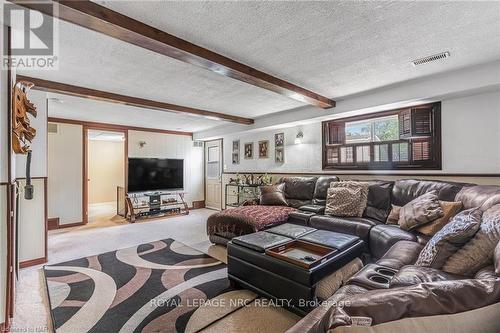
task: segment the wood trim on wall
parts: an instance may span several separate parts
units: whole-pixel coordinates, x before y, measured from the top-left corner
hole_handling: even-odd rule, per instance
[[[20,262],[19,265],[19,266],[21,269],[29,267],[43,264],[47,262],[47,257],[43,257],[41,258],[33,259]]]
[[[58,93],[73,96],[95,100],[103,101],[118,104],[149,109],[159,111],[193,115],[209,119],[213,119],[247,125],[253,124],[254,120],[249,118],[245,118],[218,112],[210,111],[183,106],[157,101],[149,100],[131,96],[117,94],[109,92],[57,82],[19,75],[16,81],[26,81],[34,83],[33,89],[48,92]]]
[[[343,176],[375,176],[373,177],[382,176],[413,176],[417,177],[420,176],[424,176],[428,177],[431,176],[440,177],[438,176],[447,177],[487,177],[495,178],[500,177],[500,174],[486,173],[418,173],[405,172],[397,173],[372,173],[366,172],[356,173],[350,172],[348,173],[340,171],[338,172],[285,172],[287,171],[279,172],[265,172],[267,171],[257,172],[236,171],[232,172],[230,171],[226,171],[222,174],[230,175],[239,173],[240,174],[250,174],[259,175],[263,174],[278,175],[291,175],[298,176],[302,175],[309,176],[334,175]]]
[[[168,130],[130,126],[107,123],[93,122],[53,117],[48,117],[48,122],[60,123],[78,125],[91,127],[97,129],[104,129],[121,131],[126,130],[131,130],[149,132],[165,134],[180,135],[193,137],[193,132],[187,132]]]
[[[326,109],[335,106],[335,101],[306,89],[241,63],[217,53],[172,35],[127,16],[90,1],[53,1],[58,3],[58,18],[83,27],[174,59],[209,70],[217,74],[277,93],[292,99]],[[9,0],[14,3],[43,12],[48,15],[54,14],[35,3],[18,0]]]
[[[192,210],[198,209],[205,208],[205,200],[202,200],[198,201],[193,201],[192,204],[192,208],[189,209]]]
[[[60,221],[59,217],[55,217],[57,218],[49,218],[48,221],[48,230],[54,230],[59,229],[59,221]]]

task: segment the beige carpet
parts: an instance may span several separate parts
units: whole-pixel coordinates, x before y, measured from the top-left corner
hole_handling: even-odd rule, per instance
[[[49,264],[53,264],[79,258],[98,254],[166,238],[173,238],[210,255],[226,263],[226,252],[224,247],[211,245],[206,235],[205,226],[206,219],[213,211],[206,209],[192,211],[190,215],[142,222],[130,224],[115,216],[106,216],[95,220],[89,225],[67,229],[54,230],[49,233]],[[50,325],[47,301],[42,275],[41,266],[37,266],[21,270],[17,287],[16,304],[12,331],[31,331],[35,329],[41,331]],[[216,324],[205,329],[206,332],[283,332],[300,320],[297,316],[285,310],[277,308],[259,308],[250,306],[237,311]],[[259,316],[259,320],[255,320],[255,316]]]

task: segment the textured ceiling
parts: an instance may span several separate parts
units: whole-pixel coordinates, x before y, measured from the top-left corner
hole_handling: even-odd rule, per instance
[[[95,1],[112,9],[202,46],[331,98],[354,94],[411,79],[488,62],[500,59],[500,2],[381,2],[326,1],[322,2],[287,2],[253,1],[249,2]],[[248,117],[258,117],[298,107],[303,104],[274,93],[166,57],[62,21],[60,27],[60,71],[18,71],[22,74],[129,95]],[[183,126],[183,130],[200,130],[224,123],[143,110],[137,117],[151,126],[172,129]],[[103,103],[91,112],[87,107],[71,110],[69,102],[66,109],[54,110],[61,116],[71,114],[77,118],[93,116],[102,119],[109,110],[122,122],[130,121],[119,118],[123,111],[120,107]],[[443,61],[416,67],[411,66],[410,60],[436,53],[449,50],[451,57]]]
[[[147,109],[81,98],[57,94],[49,93],[49,116],[52,117],[81,120],[85,121],[98,122],[149,128],[153,128],[191,132],[198,131],[211,128],[221,124],[220,121],[206,119],[198,117],[186,115],[179,116],[173,113]],[[52,98],[56,98],[62,102],[55,102]]]

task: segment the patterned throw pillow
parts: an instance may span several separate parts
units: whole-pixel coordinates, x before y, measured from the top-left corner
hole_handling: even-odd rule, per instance
[[[482,216],[482,221],[478,231],[471,240],[470,240],[459,250],[449,258],[441,270],[450,273],[468,276],[472,276],[482,268],[492,263],[495,248],[500,240],[500,205],[496,205],[484,212]]]
[[[482,211],[478,208],[473,208],[461,212],[453,217],[451,221],[446,225],[432,237],[420,253],[415,265],[435,268],[440,270],[448,258],[453,254],[464,244],[472,238],[479,228],[481,221]]]
[[[285,185],[286,184],[282,183],[277,185],[261,186],[259,188],[261,193],[260,198],[260,205],[277,206],[288,206],[287,202],[285,198],[284,191]]]
[[[327,192],[327,196],[325,214],[334,216],[351,217],[361,217],[366,207],[368,194],[369,184],[364,182],[347,181],[343,182],[332,182]]]
[[[386,221],[386,224],[395,225],[397,225],[399,221],[401,206],[392,205],[392,208],[390,212]]]
[[[495,272],[497,276],[500,276],[500,241],[499,241],[495,249],[494,258]]]
[[[444,214],[442,217],[435,220],[422,226],[417,228],[416,230],[421,233],[428,236],[432,236],[444,227],[450,220],[454,216],[460,212],[463,206],[461,202],[457,202],[439,201],[440,206],[443,210]]]
[[[406,230],[410,230],[435,220],[445,215],[439,203],[436,191],[431,191],[418,197],[403,206],[400,211],[399,224],[401,229]]]

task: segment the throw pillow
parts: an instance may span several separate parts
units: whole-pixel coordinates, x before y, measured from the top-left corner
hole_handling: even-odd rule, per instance
[[[260,205],[279,206],[288,206],[285,196],[284,191],[285,185],[286,184],[283,183],[276,185],[260,186]]]
[[[444,227],[450,220],[454,216],[460,212],[463,206],[461,202],[438,201],[440,205],[443,210],[444,214],[441,218],[439,218],[416,229],[419,232],[425,235],[432,236]]]
[[[392,205],[392,208],[390,212],[386,221],[386,224],[395,225],[397,225],[399,221],[401,206]]]
[[[472,239],[468,241],[465,245],[449,258],[441,270],[451,273],[468,276],[472,276],[482,268],[492,263],[495,249],[500,239],[500,205],[496,205],[484,212],[482,216],[482,221],[477,232]]]
[[[495,249],[494,258],[495,272],[497,276],[500,276],[500,241],[499,241]]]
[[[366,207],[369,183],[350,181],[346,181],[344,182],[332,182],[327,192],[327,199],[325,213],[333,216],[354,217],[361,217]]]
[[[461,212],[453,217],[452,220],[433,236],[421,251],[415,265],[435,268],[440,270],[448,258],[453,254],[464,244],[473,237],[479,228],[481,221],[482,211],[478,208],[473,208]]]
[[[437,192],[434,190],[418,197],[403,206],[400,211],[399,226],[404,230],[410,230],[435,220],[445,215],[439,203]]]

